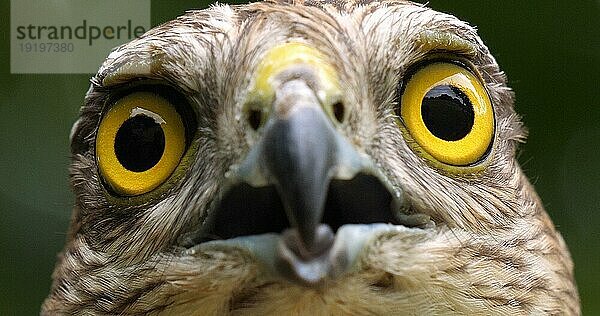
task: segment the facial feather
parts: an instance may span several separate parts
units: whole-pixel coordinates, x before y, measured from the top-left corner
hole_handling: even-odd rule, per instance
[[[515,160],[516,147],[527,135],[513,107],[513,96],[496,61],[471,26],[455,18],[406,1],[336,1],[276,2],[272,1],[239,6],[216,5],[204,10],[194,11],[149,31],[143,36],[112,51],[94,78],[72,135],[71,182],[76,198],[69,238],[55,270],[52,291],[42,307],[42,314],[134,314],[151,313],[233,315],[350,315],[435,314],[563,314],[576,315],[580,312],[570,256],[560,234],[555,230],[535,192]],[[320,288],[310,288],[276,278],[248,250],[211,248],[192,252],[181,243],[188,236],[193,236],[222,196],[230,166],[238,164],[261,137],[242,122],[243,103],[259,61],[270,47],[293,40],[316,47],[329,59],[339,76],[349,119],[338,131],[361,153],[371,158],[395,188],[403,188],[413,212],[429,215],[437,225],[431,229],[413,228],[380,234],[363,249],[353,270]],[[142,79],[163,82],[184,93],[198,119],[197,137],[191,143],[196,153],[180,166],[171,186],[145,197],[117,198],[107,192],[98,172],[94,151],[97,126],[107,109],[113,89]],[[398,86],[411,66],[434,53],[454,54],[471,64],[482,77],[495,111],[495,139],[484,167],[457,174],[435,166],[412,149],[411,142],[398,127]],[[453,36],[474,49],[468,52],[422,40],[424,32]]]

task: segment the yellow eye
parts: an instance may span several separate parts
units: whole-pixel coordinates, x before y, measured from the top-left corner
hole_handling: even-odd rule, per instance
[[[142,194],[151,191],[167,180],[178,165],[186,147],[185,128],[180,115],[172,104],[164,98],[152,92],[135,92],[117,100],[103,118],[99,127],[96,142],[96,155],[100,172],[106,182],[117,194],[130,196]]]
[[[481,81],[470,71],[453,63],[443,62],[434,62],[419,69],[412,75],[403,89],[401,97],[401,117],[408,131],[417,144],[436,160],[449,165],[463,166],[475,163],[485,155],[493,138],[494,128],[494,117],[491,102]]]

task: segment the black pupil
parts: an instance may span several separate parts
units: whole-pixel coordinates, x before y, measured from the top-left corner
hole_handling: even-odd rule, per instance
[[[447,141],[456,141],[465,137],[472,129],[474,122],[474,114],[473,107],[469,99],[459,88],[448,85],[441,85],[435,87],[428,91],[423,99],[421,109],[421,113],[424,123],[431,133],[437,137]]]
[[[124,168],[134,172],[143,172],[155,166],[160,160],[164,151],[165,145],[165,138],[164,133],[160,125],[153,118],[140,114],[126,120],[119,129],[116,135],[114,146],[117,158]]]

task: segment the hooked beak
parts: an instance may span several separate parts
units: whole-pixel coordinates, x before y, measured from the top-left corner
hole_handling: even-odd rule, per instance
[[[338,175],[340,166],[359,166],[362,160],[358,153],[337,133],[321,108],[313,91],[301,80],[293,80],[283,84],[276,94],[274,108],[289,107],[289,112],[282,116],[277,109],[265,127],[265,132],[261,141],[242,166],[241,174],[254,168],[274,185],[280,196],[291,225],[297,229],[303,247],[308,253],[316,252],[331,242],[331,232],[319,231],[319,224],[322,220],[327,191],[332,177]]]
[[[278,246],[282,267],[301,281],[308,283],[316,283],[329,274],[333,265],[328,261],[332,260],[338,265],[346,263],[338,262],[341,258],[330,258],[335,236],[330,226],[321,223],[323,218],[328,189],[332,178],[340,179],[349,177],[359,169],[364,162],[362,158],[342,136],[334,130],[332,123],[322,110],[315,94],[304,81],[295,79],[283,84],[276,93],[273,115],[266,124],[264,134],[260,142],[252,151],[239,170],[242,179],[251,184],[262,177],[276,188],[289,222],[293,228],[285,231]],[[289,108],[289,112],[283,113],[277,110],[284,107]],[[256,178],[250,175],[261,175]],[[356,170],[341,170],[345,168]]]
[[[345,272],[352,263],[357,250],[353,243],[359,245],[360,241],[350,233],[333,232],[346,224],[395,223],[395,214],[404,207],[402,192],[394,190],[367,155],[359,153],[349,141],[336,130],[332,112],[329,107],[340,100],[337,78],[331,67],[315,49],[302,44],[287,43],[270,49],[258,70],[248,103],[268,114],[259,130],[259,139],[241,163],[233,167],[227,175],[230,183],[219,206],[207,220],[213,234],[227,238],[267,232],[281,233],[276,240],[275,265],[280,274],[289,279],[311,286]]]

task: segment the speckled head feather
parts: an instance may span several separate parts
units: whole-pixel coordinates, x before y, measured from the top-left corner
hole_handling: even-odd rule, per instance
[[[240,5],[216,5],[204,10],[195,10],[151,30],[143,36],[113,50],[94,77],[72,134],[71,182],[76,198],[68,240],[54,272],[52,289],[42,308],[42,314],[79,314],[326,315],[579,315],[579,300],[573,276],[573,265],[565,244],[515,159],[516,147],[527,135],[513,107],[513,95],[495,60],[472,26],[449,15],[406,1],[333,1],[271,1]],[[264,250],[270,243],[231,247],[225,243],[199,242],[197,238],[231,186],[227,175],[245,161],[254,148],[261,146],[267,128],[255,130],[247,120],[248,99],[260,64],[271,49],[285,43],[299,43],[319,52],[335,72],[344,109],[344,119],[330,126],[361,157],[371,162],[379,177],[409,205],[409,213],[426,216],[430,224],[413,227],[396,223],[367,237],[347,269],[315,285],[296,283],[258,258],[275,250]],[[185,98],[195,121],[194,135],[185,154],[169,179],[151,192],[135,196],[120,196],[110,189],[99,171],[96,149],[98,126],[119,96],[148,83],[168,87]],[[418,64],[441,58],[463,64],[483,82],[494,111],[494,137],[484,159],[465,167],[448,166],[427,155],[410,135],[399,116],[401,87]]]

